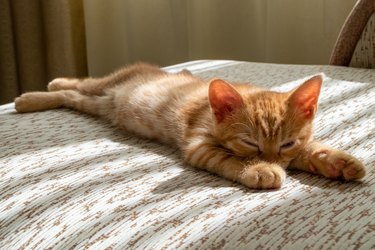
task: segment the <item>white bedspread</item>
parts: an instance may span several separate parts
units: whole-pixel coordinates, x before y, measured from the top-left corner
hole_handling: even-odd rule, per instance
[[[245,81],[280,90],[289,90],[308,76],[322,72],[326,75],[320,98],[320,108],[315,123],[315,136],[326,143],[347,151],[361,159],[368,168],[368,174],[362,183],[335,181],[301,172],[290,172],[283,188],[276,191],[256,191],[184,165],[177,150],[157,143],[139,139],[116,129],[101,120],[66,109],[26,114],[15,114],[14,104],[0,106],[0,249],[168,249],[375,249],[375,71],[371,70],[326,66],[305,66],[250,63],[230,61],[195,61],[167,68],[172,71],[187,68],[204,78],[219,77],[232,81]]]

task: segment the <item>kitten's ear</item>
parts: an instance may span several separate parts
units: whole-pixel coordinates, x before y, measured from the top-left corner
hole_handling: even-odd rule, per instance
[[[293,110],[296,114],[305,119],[311,119],[314,115],[317,109],[317,104],[320,91],[322,83],[322,76],[318,75],[313,77],[305,82],[295,90],[289,98],[289,105]]]
[[[226,117],[231,114],[244,105],[243,100],[240,94],[235,90],[233,86],[223,80],[219,79],[215,79],[210,82],[209,89],[209,93],[208,93],[210,105],[218,123],[222,122]]]

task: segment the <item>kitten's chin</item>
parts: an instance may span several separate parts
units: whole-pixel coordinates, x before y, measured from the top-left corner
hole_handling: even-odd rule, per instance
[[[268,160],[260,157],[256,155],[257,156],[249,157],[251,156],[244,157],[246,158],[250,161],[248,162],[266,162],[272,164],[276,164],[282,168],[285,169],[287,169],[289,165],[292,160],[282,160],[284,161],[278,160]]]
[[[274,163],[278,165],[284,169],[287,169],[291,161],[292,160],[287,159],[283,158],[285,159],[281,159],[270,161],[268,162],[273,163]],[[267,161],[266,159],[265,161]]]

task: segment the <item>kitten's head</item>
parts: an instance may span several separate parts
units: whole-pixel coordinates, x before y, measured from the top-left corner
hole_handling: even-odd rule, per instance
[[[271,91],[259,90],[252,90],[248,88],[229,84],[222,80],[218,79],[211,81],[209,89],[209,100],[215,123],[215,133],[218,140],[222,145],[238,156],[278,163],[284,167],[288,165],[291,160],[295,158],[310,139],[312,135],[312,122],[317,109],[317,103],[322,82],[322,76],[315,76],[305,82],[296,89],[286,93],[280,93]]]

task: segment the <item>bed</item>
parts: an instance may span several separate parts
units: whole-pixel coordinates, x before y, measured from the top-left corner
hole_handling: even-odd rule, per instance
[[[206,79],[220,77],[230,81],[249,82],[281,91],[290,90],[309,76],[324,73],[324,82],[319,103],[319,111],[314,123],[316,137],[326,143],[351,153],[360,159],[367,168],[367,175],[362,182],[350,182],[336,181],[298,171],[289,171],[285,185],[280,190],[266,191],[252,190],[214,175],[184,165],[177,149],[138,138],[115,128],[101,120],[66,109],[61,109],[35,113],[17,114],[13,103],[0,106],[0,249],[375,249],[375,70],[332,66],[312,66],[271,64],[215,60],[191,61],[164,69],[171,72],[186,69]]]

